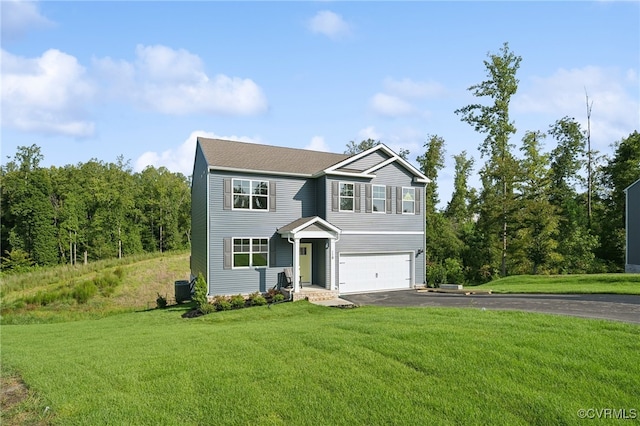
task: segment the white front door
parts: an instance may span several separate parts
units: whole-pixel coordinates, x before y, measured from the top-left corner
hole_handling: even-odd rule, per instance
[[[311,284],[312,268],[312,243],[301,243],[299,252],[300,272],[300,279],[301,283]]]

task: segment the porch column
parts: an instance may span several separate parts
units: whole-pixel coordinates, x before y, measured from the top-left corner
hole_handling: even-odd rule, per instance
[[[300,264],[299,260],[300,248],[300,238],[294,238],[293,251],[293,263],[292,267],[293,273],[293,289],[295,293],[300,292]]]
[[[329,290],[337,290],[336,273],[336,264],[335,255],[336,241],[333,237],[330,240],[330,277]]]

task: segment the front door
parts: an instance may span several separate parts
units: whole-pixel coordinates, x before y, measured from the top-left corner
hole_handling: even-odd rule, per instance
[[[311,284],[311,276],[312,254],[312,243],[301,243],[300,246],[299,258],[300,266],[300,279],[301,283]]]

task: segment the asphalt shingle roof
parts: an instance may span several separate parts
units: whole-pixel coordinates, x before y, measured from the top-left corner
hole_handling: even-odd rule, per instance
[[[274,146],[209,138],[197,137],[209,167],[217,167],[259,171],[312,175],[344,160],[350,157],[350,155]]]

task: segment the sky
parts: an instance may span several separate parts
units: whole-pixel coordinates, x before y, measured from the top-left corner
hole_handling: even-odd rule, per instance
[[[510,140],[518,146],[526,131],[545,131],[562,117],[573,117],[587,129],[587,95],[591,108],[591,138],[593,149],[610,156],[613,143],[640,129],[640,1],[524,1],[302,2],[44,1],[36,2],[0,0],[1,28],[1,164],[14,157],[17,147],[38,144],[44,157],[43,166],[62,166],[96,159],[112,163],[121,155],[139,172],[149,165],[191,175],[197,136],[201,136],[342,153],[349,142],[373,138],[395,150],[408,149],[411,163],[425,152],[424,144],[434,134],[445,139],[445,165],[437,179],[441,207],[445,207],[453,192],[454,156],[464,151],[476,160],[471,185],[479,188],[477,173],[483,163],[478,148],[485,136],[477,133],[453,111],[470,104],[489,102],[472,96],[468,88],[487,79],[484,62],[507,42],[512,52],[521,57],[518,91],[511,100],[510,115],[518,131]]]

